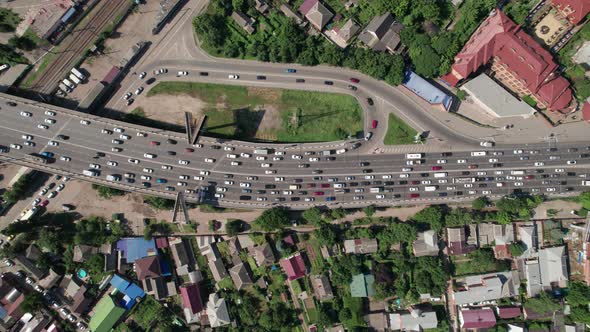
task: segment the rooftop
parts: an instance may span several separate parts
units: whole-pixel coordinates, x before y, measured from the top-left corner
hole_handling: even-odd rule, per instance
[[[423,78],[411,71],[406,71],[404,79],[402,85],[429,103],[433,105],[441,105],[446,111],[450,110],[453,101],[452,96],[447,94]]]
[[[123,238],[117,242],[117,250],[123,252],[123,257],[126,259],[127,263],[132,263],[139,259],[144,257],[157,255],[157,251],[155,241],[154,239],[146,240],[144,238],[134,237],[132,238]]]

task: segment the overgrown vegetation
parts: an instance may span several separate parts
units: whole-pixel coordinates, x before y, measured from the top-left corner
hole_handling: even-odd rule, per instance
[[[144,203],[145,203],[154,208],[160,210],[172,210],[174,207],[175,201],[170,199],[163,198],[154,196],[144,196]]]
[[[387,125],[388,129],[384,138],[384,145],[390,145],[411,144],[415,142],[415,138],[418,133],[411,127],[404,122],[398,117],[390,112]]]
[[[7,203],[12,204],[24,198],[24,196],[32,180],[32,176],[30,172],[25,174],[21,175],[19,179],[14,183],[10,189],[6,190],[3,194],[3,198]]]
[[[590,96],[590,79],[586,75],[586,69],[581,65],[573,62],[572,58],[581,45],[585,42],[590,40],[590,24],[585,24],[558,53],[559,63],[565,67],[564,75],[572,82],[575,95],[578,101],[583,102]]]
[[[109,199],[116,196],[122,196],[126,194],[126,192],[122,190],[106,186],[96,184],[92,184],[92,188],[97,191],[99,197],[106,199]]]
[[[16,27],[17,27],[21,20],[17,13],[8,8],[0,8],[0,32],[11,32],[15,31]]]

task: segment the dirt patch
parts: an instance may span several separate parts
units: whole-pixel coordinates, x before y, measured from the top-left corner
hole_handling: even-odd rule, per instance
[[[278,89],[261,88],[253,87],[247,87],[248,95],[253,96],[258,96],[262,98],[267,102],[276,104],[281,100],[282,90]]]
[[[264,105],[265,106],[260,108],[264,110],[262,118],[259,125],[256,137],[260,139],[271,140],[276,140],[276,132],[282,128],[282,120],[281,115],[279,111],[276,106]]]
[[[559,218],[567,218],[576,217],[571,214],[571,210],[578,210],[581,208],[581,204],[576,202],[557,200],[553,201],[547,201],[538,206],[535,210],[534,219],[543,219],[549,217],[547,213],[548,210],[555,210],[556,214],[550,217]]]
[[[184,112],[191,112],[195,118],[203,115],[207,104],[197,98],[185,95],[172,96],[168,95],[158,95],[141,99],[136,106],[142,107],[142,108],[147,118],[173,124],[184,125],[185,119]]]

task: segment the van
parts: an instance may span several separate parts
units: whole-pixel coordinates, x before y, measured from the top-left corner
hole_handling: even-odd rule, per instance
[[[68,78],[77,85],[81,84],[81,80],[73,74],[70,74]]]
[[[373,187],[371,188],[370,189],[370,193],[377,193],[382,192],[384,188],[382,187]]]
[[[586,180],[583,180],[581,184],[583,186],[590,186],[590,181]]]
[[[344,148],[342,149],[336,150],[336,154],[342,154],[346,152],[348,150]]]
[[[93,170],[84,170],[83,173],[83,175],[89,176],[93,176],[94,177],[99,175],[99,171]]]
[[[523,170],[513,170],[509,173],[511,173],[511,175],[524,175],[525,173],[525,171]]]
[[[156,158],[156,155],[154,154],[149,153],[145,153],[144,156],[146,158],[152,159]]]
[[[65,85],[71,89],[74,89],[75,88],[75,84],[74,84],[67,79],[63,79],[62,82]]]
[[[106,178],[108,181],[120,181],[121,179],[121,175],[115,174],[111,174],[113,175],[107,175]]]
[[[478,151],[474,152],[471,152],[471,156],[475,157],[486,156],[487,154],[487,152],[485,151]]]
[[[69,93],[73,91],[72,89],[67,86],[62,82],[59,83],[59,88],[64,92]]]
[[[296,190],[300,189],[300,185],[296,184],[291,184],[290,186],[289,184],[289,189],[292,190]]]
[[[86,79],[86,76],[80,72],[77,68],[72,68],[71,73],[78,77],[82,81]]]
[[[439,186],[427,186],[423,189],[428,192],[436,191],[438,187]]]

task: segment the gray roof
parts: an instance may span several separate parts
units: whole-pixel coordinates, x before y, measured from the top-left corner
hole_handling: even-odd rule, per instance
[[[214,280],[217,282],[219,281],[227,276],[227,271],[224,265],[222,260],[217,260],[211,261],[213,260],[208,260],[208,264],[213,276]]]
[[[399,34],[403,28],[403,25],[395,21],[391,13],[388,12],[382,15],[374,17],[371,21],[359,36],[359,39],[365,44],[374,50],[379,51],[389,50],[393,53],[400,43],[400,39]]]
[[[542,291],[541,280],[541,275],[539,263],[537,259],[532,260],[526,260],[524,263],[524,276],[527,281],[526,285],[527,289],[527,294],[531,297],[535,296]]]
[[[305,16],[318,30],[322,30],[323,28],[330,20],[334,15],[331,11],[326,8],[322,3],[318,1],[313,6],[307,13]]]
[[[415,309],[410,312],[406,313],[392,313],[389,315],[390,321],[390,329],[393,330],[416,331],[421,331],[425,329],[432,329],[437,327],[438,323],[436,312],[432,311],[422,311],[418,309]]]
[[[339,29],[338,34],[343,40],[347,41],[355,35],[360,29],[361,28],[357,25],[356,25],[352,19],[350,19]]]
[[[250,34],[254,32],[254,29],[252,25],[252,19],[243,13],[238,11],[234,11],[231,15],[232,19],[241,27],[247,32]]]
[[[486,301],[496,300],[501,298],[512,297],[518,294],[518,288],[520,284],[520,279],[517,271],[511,271],[507,272],[502,272],[473,276],[469,276],[464,279],[463,285],[467,290],[454,292],[453,296],[456,305],[461,305]]]
[[[568,280],[567,263],[567,259],[564,245],[559,247],[546,248],[539,250],[539,263],[541,275],[541,284],[545,287],[551,286],[551,283],[556,283],[563,282]]]
[[[253,253],[255,261],[258,266],[263,266],[270,265],[274,263],[276,259],[273,251],[271,247],[268,243],[265,243],[265,244],[258,246],[252,248]]]
[[[240,290],[245,287],[252,285],[253,283],[246,265],[241,263],[232,267],[229,272],[232,279],[237,290]]]
[[[196,261],[190,243],[181,238],[179,239],[173,239],[169,241],[169,246],[171,250],[172,256],[176,266],[176,271],[178,275],[186,275],[193,271],[198,270],[198,266],[196,265]]]
[[[302,19],[301,16],[290,7],[287,5],[283,4],[278,8],[288,17],[294,19],[297,24],[301,24],[302,23]]]
[[[327,276],[323,275],[315,275],[310,277],[310,281],[315,294],[317,298],[321,301],[328,300],[333,298],[333,294],[330,282]]]
[[[537,248],[537,242],[536,227],[533,225],[520,225],[518,228],[518,233],[521,243],[522,241],[525,245],[527,250],[533,250]]]
[[[423,256],[434,256],[438,255],[439,250],[438,243],[438,238],[436,234],[433,230],[431,230],[424,232],[419,232],[417,235],[417,239],[413,242],[412,246],[414,255],[418,257]]]
[[[478,246],[484,246],[491,245],[493,241],[497,245],[508,244],[514,242],[514,233],[512,224],[507,225],[503,225],[488,223],[481,223],[477,225]]]
[[[349,240],[344,240],[344,248],[346,253],[365,254],[378,252],[378,243],[376,239],[353,239]]]
[[[209,299],[206,306],[206,310],[210,325],[214,328],[217,327],[229,324],[230,322],[230,318],[225,299],[221,298],[216,293],[212,293],[209,295]]]
[[[485,74],[480,75],[464,84],[462,88],[467,91],[470,96],[474,99],[476,103],[486,111],[496,117],[502,118],[509,117],[528,117],[532,116],[535,110],[523,101],[518,99],[497,83]]]

